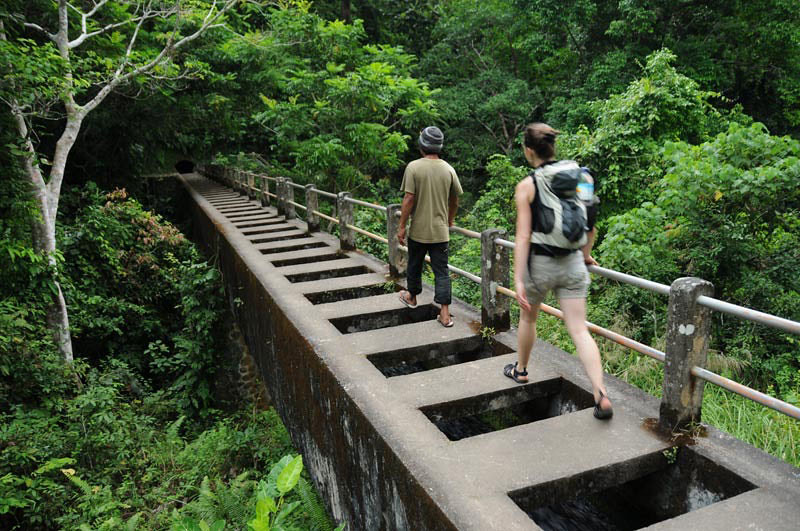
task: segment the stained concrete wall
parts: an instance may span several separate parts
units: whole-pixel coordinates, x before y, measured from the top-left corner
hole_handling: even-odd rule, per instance
[[[347,392],[326,361],[327,354],[305,338],[314,332],[305,330],[285,313],[270,292],[270,287],[257,268],[247,263],[226,236],[226,228],[216,225],[197,201],[190,202],[195,241],[210,255],[217,259],[229,296],[238,300],[232,305],[252,355],[256,358],[274,405],[291,435],[293,443],[302,454],[316,486],[336,521],[348,523],[348,529],[419,529],[419,522],[425,522],[425,528],[446,530],[457,528],[434,502],[412,473],[396,455]]]

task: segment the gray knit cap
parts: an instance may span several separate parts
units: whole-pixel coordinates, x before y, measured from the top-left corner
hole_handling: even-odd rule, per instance
[[[420,134],[418,141],[421,149],[426,152],[433,153],[440,153],[442,149],[443,145],[444,136],[441,130],[437,127],[433,126],[428,126]]]

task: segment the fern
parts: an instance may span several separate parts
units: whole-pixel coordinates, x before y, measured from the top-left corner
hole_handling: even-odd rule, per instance
[[[302,476],[297,484],[297,491],[302,501],[303,508],[310,517],[312,524],[312,530],[317,531],[333,531],[333,527],[324,505],[311,484]]]
[[[198,497],[184,508],[181,514],[187,514],[200,521],[212,522],[224,520],[234,525],[238,522],[246,522],[252,511],[255,482],[247,479],[248,471],[236,477],[227,485],[222,481],[217,479],[212,483],[206,475],[202,481]]]

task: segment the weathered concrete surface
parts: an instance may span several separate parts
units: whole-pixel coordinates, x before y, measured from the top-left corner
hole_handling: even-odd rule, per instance
[[[434,412],[479,411],[486,405],[499,407],[563,380],[585,391],[591,388],[577,359],[541,341],[534,350],[530,385],[520,387],[501,375],[501,367],[515,356],[509,354],[386,379],[369,359],[383,354],[396,358],[421,352],[435,355],[474,341],[481,317],[471,308],[455,300],[452,309],[457,325],[447,330],[431,320],[355,333],[341,333],[329,320],[392,310],[405,311],[385,278],[386,266],[359,252],[348,252],[340,260],[364,266],[369,272],[344,277],[292,283],[284,275],[333,269],[337,260],[276,267],[273,262],[336,254],[340,241],[324,233],[300,239],[256,244],[235,224],[214,206],[232,199],[225,189],[195,174],[181,178],[193,200],[194,227],[199,241],[218,257],[231,298],[237,297],[245,303],[235,306],[241,326],[278,409],[335,519],[348,522],[348,529],[437,529],[504,530],[540,529],[515,500],[549,504],[597,487],[607,488],[658,471],[675,469],[661,452],[673,445],[647,428],[658,414],[658,400],[610,377],[608,383],[616,414],[609,423],[594,420],[590,408],[452,442],[428,417]],[[656,524],[651,529],[796,529],[799,518],[800,471],[716,430],[710,429],[688,451],[736,474],[747,492]],[[309,299],[325,291],[371,289],[369,297],[313,305]],[[262,221],[244,230],[256,232],[277,223],[305,230],[304,222],[282,220],[272,208],[265,208]],[[715,496],[711,479],[706,490],[696,479],[677,479],[679,490],[688,484],[701,502]],[[514,348],[514,331],[498,334],[498,343]],[[282,250],[304,240],[324,245],[319,248]],[[680,470],[684,476],[703,473],[699,466]],[[430,303],[433,294],[426,289],[420,303]],[[256,201],[237,202],[244,210]],[[214,194],[211,203],[203,196]]]

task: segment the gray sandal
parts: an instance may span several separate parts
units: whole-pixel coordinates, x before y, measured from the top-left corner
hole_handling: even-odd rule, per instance
[[[403,295],[405,294],[409,294],[411,293],[406,290],[400,292],[399,297],[400,301],[407,307],[412,309],[417,308],[418,304],[411,304],[409,300]]]

